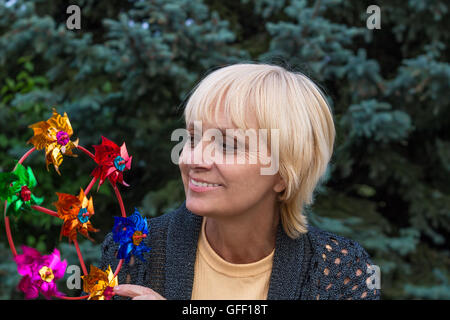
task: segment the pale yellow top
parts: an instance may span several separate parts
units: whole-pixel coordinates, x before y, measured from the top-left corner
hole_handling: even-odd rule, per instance
[[[267,299],[273,259],[275,249],[266,257],[258,261],[247,264],[234,264],[226,261],[215,252],[210,245],[205,235],[205,218],[203,218],[202,226],[199,238],[195,264],[194,279],[191,300],[263,300]]]

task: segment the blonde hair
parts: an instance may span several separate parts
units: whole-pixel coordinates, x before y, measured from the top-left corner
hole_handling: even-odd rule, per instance
[[[285,189],[279,196],[281,221],[286,234],[294,239],[307,231],[307,219],[304,213],[304,205],[312,205],[314,189],[325,172],[332,155],[335,136],[335,129],[331,110],[322,92],[309,78],[298,72],[291,72],[279,66],[256,63],[240,63],[220,68],[210,73],[193,89],[185,107],[184,116],[187,125],[195,120],[201,119],[216,124],[220,109],[237,128],[248,129],[248,114],[254,114],[260,129],[279,129],[279,173],[285,182]]]

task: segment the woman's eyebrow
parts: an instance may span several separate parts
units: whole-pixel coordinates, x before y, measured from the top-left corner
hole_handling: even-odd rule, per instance
[[[223,136],[227,136],[227,130],[234,130],[231,132],[231,136],[235,135],[234,129],[235,131],[236,129],[237,128],[219,127],[212,127],[212,129],[219,130]],[[187,130],[191,131],[200,129],[197,125],[191,123],[187,126]],[[202,127],[201,128],[204,132],[205,130],[202,125]]]

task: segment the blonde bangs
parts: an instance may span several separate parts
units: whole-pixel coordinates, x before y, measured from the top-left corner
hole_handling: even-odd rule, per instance
[[[217,124],[220,114],[225,114],[229,125],[243,130],[250,128],[248,120],[251,117],[256,116],[259,127],[268,129],[273,128],[270,124],[272,117],[267,117],[267,109],[275,109],[276,98],[268,102],[266,92],[271,89],[265,87],[273,81],[263,81],[268,75],[266,70],[261,69],[258,64],[237,64],[217,70],[205,77],[194,89],[186,105],[184,115],[187,126],[195,121],[204,121],[213,124]]]

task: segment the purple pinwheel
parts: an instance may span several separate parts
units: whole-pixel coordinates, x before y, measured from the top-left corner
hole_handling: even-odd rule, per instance
[[[66,260],[61,261],[59,251],[55,248],[52,254],[43,256],[35,249],[26,246],[22,246],[23,253],[14,257],[17,264],[18,273],[22,275],[23,277],[18,285],[18,289],[25,293],[25,299],[34,299],[38,297],[40,291],[48,300],[53,296],[63,296],[64,294],[58,291],[55,282],[58,279],[63,278],[67,265]]]

